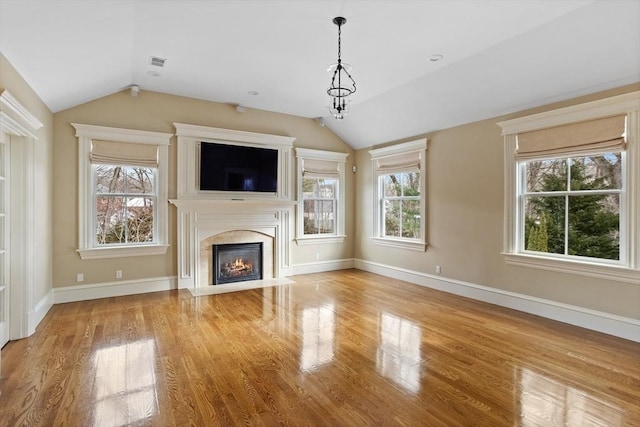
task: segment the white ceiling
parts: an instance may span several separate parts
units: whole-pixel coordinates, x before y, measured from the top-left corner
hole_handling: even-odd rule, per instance
[[[397,1],[248,0],[236,1],[65,0],[0,0],[0,50],[54,113],[135,85],[148,90],[315,118],[324,117],[327,125],[355,149],[387,142],[640,81],[640,0],[499,0]],[[327,107],[328,66],[337,60],[337,28],[331,21],[336,15],[348,18],[342,30],[342,60],[352,65],[357,87],[350,114],[340,122],[330,117]],[[149,65],[152,55],[168,59],[159,76],[149,75],[158,68]],[[445,55],[439,63],[428,60],[434,54]]]

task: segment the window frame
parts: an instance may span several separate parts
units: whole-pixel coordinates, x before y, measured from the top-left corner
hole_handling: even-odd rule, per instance
[[[323,243],[342,243],[346,237],[345,230],[345,183],[346,177],[345,170],[346,160],[349,154],[322,150],[299,148],[295,148],[297,163],[297,185],[296,234],[296,244],[301,245]],[[313,177],[335,179],[336,183],[335,207],[334,212],[335,218],[334,229],[334,233],[310,234],[304,234],[304,207],[303,186],[304,168],[305,160],[316,160],[335,164],[336,173],[328,173],[325,175],[315,172]]]
[[[168,148],[173,134],[118,128],[71,123],[76,130],[78,141],[78,246],[77,251],[82,259],[95,259],[153,255],[161,255],[166,253],[168,248],[168,204],[162,202],[168,199]],[[95,199],[96,195],[94,167],[90,160],[91,147],[93,139],[118,142],[156,145],[158,149],[158,167],[154,168],[156,206],[154,208],[154,238],[152,242],[119,244],[98,244],[95,234],[96,214]]]
[[[640,92],[632,92],[626,94],[510,120],[499,122],[504,140],[504,195],[503,256],[507,264],[624,282],[640,284],[640,250],[638,250],[640,225],[640,157]],[[620,114],[626,115],[627,129],[626,148],[623,152],[623,184],[620,193],[620,260],[616,261],[566,255],[547,254],[525,250],[523,227],[524,218],[522,190],[525,188],[523,166],[524,160],[518,161],[515,157],[517,145],[517,135],[521,133],[602,118]],[[558,155],[557,158],[572,157],[569,155]],[[573,157],[579,157],[583,154],[577,154]]]
[[[426,225],[426,192],[426,161],[427,139],[420,139],[368,151],[370,152],[372,162],[373,182],[373,211],[374,215],[372,242],[378,245],[424,252],[428,246],[426,238],[427,234]],[[377,165],[378,161],[392,161],[408,155],[415,154],[420,175],[420,238],[393,237],[384,235],[384,203],[382,177],[395,173],[405,173],[414,171],[416,167],[400,167],[392,171],[378,169]]]

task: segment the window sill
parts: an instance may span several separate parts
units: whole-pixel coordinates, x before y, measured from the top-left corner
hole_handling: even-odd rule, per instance
[[[376,237],[372,237],[373,243],[378,245],[397,248],[425,252],[427,247],[427,243],[413,240],[407,240],[386,238]]]
[[[595,278],[631,283],[636,284],[640,284],[640,270],[630,268],[616,265],[607,265],[588,262],[569,260],[556,259],[547,257],[525,254],[503,253],[506,264],[572,274]]]
[[[136,256],[161,255],[166,254],[169,245],[163,244],[156,245],[123,246],[104,247],[80,249],[77,250],[82,260],[113,258]]]
[[[346,237],[345,235],[329,235],[325,236],[308,236],[300,237],[296,238],[296,242],[298,246],[307,245],[322,244],[339,243],[343,243]]]

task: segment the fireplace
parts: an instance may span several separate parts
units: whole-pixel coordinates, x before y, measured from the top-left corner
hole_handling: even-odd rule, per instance
[[[216,285],[227,283],[263,279],[262,264],[263,266],[263,242],[251,243],[217,244],[212,245],[213,251],[213,284]]]

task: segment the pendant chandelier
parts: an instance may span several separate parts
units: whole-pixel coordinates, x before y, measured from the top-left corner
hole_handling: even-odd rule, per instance
[[[338,26],[338,58],[337,63],[332,65],[329,69],[332,74],[331,83],[327,92],[330,97],[330,103],[329,108],[334,117],[339,120],[345,117],[349,110],[351,100],[349,96],[356,92],[356,84],[350,73],[351,67],[347,64],[343,64],[341,60],[341,28],[346,22],[345,17],[335,17],[332,22]]]

